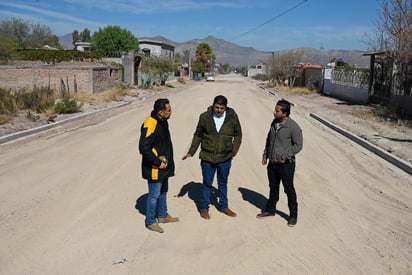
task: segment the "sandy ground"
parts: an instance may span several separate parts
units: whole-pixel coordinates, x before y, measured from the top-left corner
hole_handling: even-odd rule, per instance
[[[313,112],[366,137],[378,136],[377,141],[410,159],[411,134],[408,129],[357,117],[350,113],[357,106],[347,106],[333,99],[316,95],[292,96],[284,93],[270,94],[259,88],[256,84],[238,76],[220,76],[213,82],[197,82],[180,89],[171,89],[142,101],[137,101],[119,110],[115,110],[30,137],[0,145],[0,274],[412,274],[412,179],[408,174],[313,119],[308,115]],[[206,109],[216,94],[225,94],[238,113],[243,127],[244,139],[238,156],[234,159],[229,182],[229,206],[239,214],[236,218],[227,217],[212,206],[210,220],[201,219],[196,208],[202,179],[198,156],[182,161],[181,157],[187,150],[200,112]],[[140,125],[150,111],[157,95],[171,99],[173,112],[170,122],[176,162],[176,176],[170,179],[169,198],[169,213],[180,218],[180,223],[161,225],[166,231],[162,234],[149,231],[143,225],[148,184],[141,178],[140,161],[137,146]],[[255,219],[256,215],[264,205],[268,192],[266,169],[259,162],[275,102],[282,97],[290,100],[297,105],[292,110],[292,117],[301,125],[304,135],[304,148],[297,158],[297,168],[295,180],[299,204],[298,226],[290,228],[286,225],[288,214],[286,196],[281,192],[277,216],[263,220]]]

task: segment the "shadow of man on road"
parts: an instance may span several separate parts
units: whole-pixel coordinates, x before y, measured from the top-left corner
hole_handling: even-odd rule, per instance
[[[139,211],[140,214],[145,215],[146,215],[146,204],[148,195],[147,193],[141,196],[136,200],[135,209]]]
[[[261,194],[249,189],[241,187],[237,188],[242,195],[243,200],[244,200],[250,203],[260,210],[264,211],[266,206],[267,198]],[[281,217],[286,220],[288,220],[289,216],[285,213],[281,211],[277,210],[276,209],[276,214],[277,214]]]
[[[183,186],[177,196],[179,198],[185,196],[187,193],[189,198],[193,201],[195,205],[197,210],[200,211],[199,206],[200,201],[201,197],[202,183],[192,181],[184,185]],[[217,199],[218,195],[218,190],[214,187],[212,187],[210,200],[212,205],[216,207],[218,210],[218,203]]]

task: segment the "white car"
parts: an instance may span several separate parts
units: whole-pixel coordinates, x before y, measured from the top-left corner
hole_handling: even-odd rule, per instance
[[[209,81],[215,81],[215,79],[213,75],[208,75],[210,76],[207,76],[206,80]]]

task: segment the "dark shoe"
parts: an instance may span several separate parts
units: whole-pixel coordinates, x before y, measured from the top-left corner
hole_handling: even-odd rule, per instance
[[[297,218],[290,218],[288,221],[288,226],[291,227],[295,226],[297,223]]]
[[[228,216],[232,217],[236,217],[237,215],[237,214],[228,208],[220,211]]]
[[[208,210],[201,210],[200,212],[200,216],[205,219],[210,219],[209,213]]]
[[[164,231],[157,223],[153,223],[153,224],[146,225],[146,227],[150,230],[160,233],[163,233]]]
[[[275,213],[267,212],[269,211],[265,211],[259,214],[257,214],[256,218],[261,219],[269,217],[272,217],[276,215]]]
[[[178,222],[179,220],[179,218],[170,216],[170,215],[165,216],[167,217],[162,218],[158,218],[158,222],[161,223],[165,223]]]

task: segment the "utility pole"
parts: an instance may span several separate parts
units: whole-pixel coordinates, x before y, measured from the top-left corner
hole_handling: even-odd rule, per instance
[[[323,57],[322,53],[324,49],[323,44],[321,44],[320,51],[320,66],[321,64],[323,68]]]
[[[275,62],[274,53],[272,50],[272,72],[271,74],[272,82],[274,82],[275,68]]]
[[[191,74],[191,49],[189,49],[189,60],[188,65],[189,63],[188,68],[189,79],[192,79]]]

